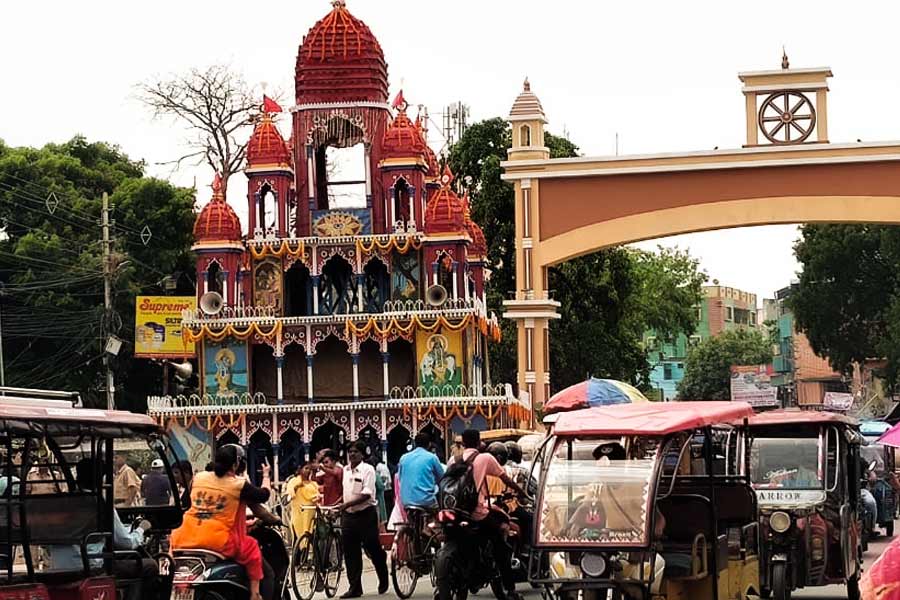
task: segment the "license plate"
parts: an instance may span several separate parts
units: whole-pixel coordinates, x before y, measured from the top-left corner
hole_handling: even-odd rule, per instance
[[[193,587],[176,587],[173,591],[173,600],[194,600],[194,595],[195,591]]]

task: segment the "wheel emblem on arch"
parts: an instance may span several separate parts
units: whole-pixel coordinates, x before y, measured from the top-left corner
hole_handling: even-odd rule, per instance
[[[774,144],[795,144],[804,142],[812,133],[815,127],[816,119],[816,112],[811,102],[804,94],[794,91],[784,91],[769,95],[763,103],[760,109],[758,118],[759,126],[766,138]]]

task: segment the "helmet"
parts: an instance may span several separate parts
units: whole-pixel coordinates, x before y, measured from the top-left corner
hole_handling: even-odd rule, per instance
[[[151,466],[152,469],[162,469],[164,466],[163,461],[160,459],[156,459],[152,461]]]
[[[509,441],[504,445],[506,445],[510,461],[514,463],[520,463],[523,457],[523,453],[521,448],[517,442],[513,441]]]
[[[496,441],[498,442],[493,442],[489,445],[487,450],[498,462],[502,466],[506,464],[509,454],[506,445],[502,442]]]

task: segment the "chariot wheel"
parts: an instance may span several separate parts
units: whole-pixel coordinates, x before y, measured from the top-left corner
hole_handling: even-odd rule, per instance
[[[808,139],[815,128],[816,114],[814,107],[808,98],[801,93],[793,91],[785,91],[772,94],[766,98],[759,111],[759,126],[765,137],[774,144],[792,144],[801,143]]]

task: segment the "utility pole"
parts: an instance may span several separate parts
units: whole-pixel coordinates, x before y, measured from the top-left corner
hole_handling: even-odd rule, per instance
[[[115,396],[114,377],[110,362],[110,356],[106,349],[106,345],[109,338],[109,333],[108,329],[111,322],[112,304],[112,277],[109,209],[109,198],[107,192],[103,192],[102,199],[101,225],[102,233],[103,259],[104,297],[104,317],[105,325],[102,329],[105,335],[101,342],[103,355],[103,361],[106,374],[106,386],[107,410],[115,410]]]

